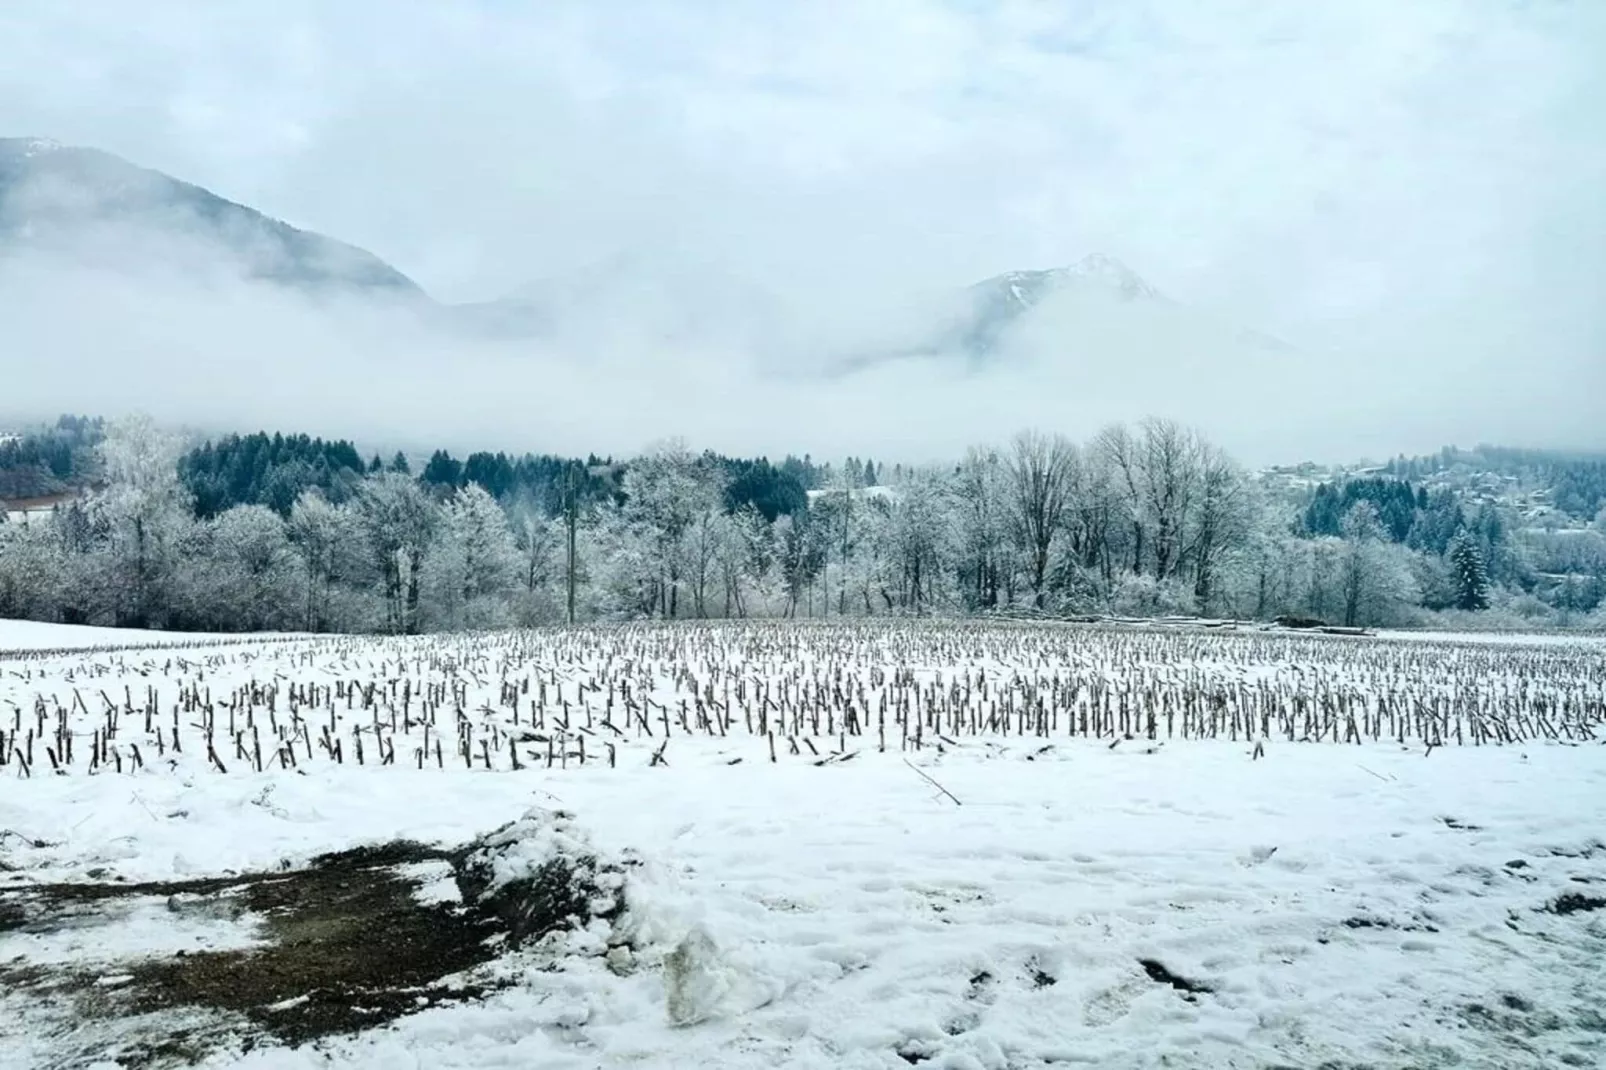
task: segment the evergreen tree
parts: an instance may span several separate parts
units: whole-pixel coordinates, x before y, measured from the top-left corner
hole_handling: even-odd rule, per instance
[[[1489,583],[1483,554],[1474,540],[1465,529],[1457,532],[1450,545],[1448,555],[1457,591],[1457,607],[1464,610],[1475,611],[1487,609],[1489,604]]]
[[[420,476],[420,480],[428,485],[449,490],[454,490],[462,485],[463,465],[444,450],[436,450],[430,458]]]

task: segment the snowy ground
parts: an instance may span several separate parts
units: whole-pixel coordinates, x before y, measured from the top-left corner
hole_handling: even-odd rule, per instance
[[[627,892],[649,943],[664,951],[706,933],[696,1025],[670,1025],[663,967],[616,975],[596,955],[536,949],[505,955],[493,968],[514,986],[299,1048],[245,1036],[198,1056],[206,1066],[300,1067],[984,1067],[1584,1067],[1606,1064],[1606,835],[1606,729],[1590,737],[1484,746],[1369,740],[1362,745],[1250,740],[1062,738],[989,732],[881,750],[868,738],[796,753],[743,731],[676,734],[656,766],[657,738],[621,737],[615,768],[598,758],[548,768],[534,742],[522,772],[447,762],[418,769],[405,755],[392,766],[313,760],[287,770],[218,772],[194,746],[134,772],[87,774],[81,757],[64,776],[0,766],[0,892],[57,881],[146,881],[281,869],[329,851],[401,838],[456,845],[537,807],[565,809],[600,853],[643,858]],[[48,933],[7,927],[0,897],[0,975],[19,977],[67,963],[90,967],[114,990],[131,965],[186,949],[249,947],[261,935],[251,914],[205,920],[149,898]],[[22,984],[0,992],[0,1066],[83,1067],[121,1050],[128,1035],[194,1026],[194,1014],[96,1022]],[[151,660],[100,654],[0,661],[0,712],[83,691],[86,711],[62,703],[78,733],[105,716],[91,693],[137,691],[162,675]],[[260,681],[310,672],[354,678],[379,647],[306,643],[264,645],[243,665],[231,646],[200,667],[221,702],[234,673]],[[955,674],[982,647],[941,634],[881,643],[887,663]],[[1534,651],[1543,685],[1574,696],[1599,687],[1589,654],[1546,651]],[[1225,677],[1242,677],[1234,651],[1321,651],[1305,638],[1246,647],[1221,639]],[[1138,639],[1107,668],[1139,679],[1136,650],[1171,651],[1162,640]],[[596,678],[597,666],[562,665],[555,646],[541,654],[567,679]],[[830,663],[822,630],[789,656]],[[423,656],[373,669],[432,678]],[[575,723],[603,697],[568,691]],[[493,673],[479,681],[469,709],[499,686]],[[1330,647],[1353,674],[1354,639]],[[655,655],[677,664],[673,642]]]
[[[1412,640],[1421,642],[1438,643],[1531,646],[1575,646],[1596,649],[1606,655],[1606,635],[1596,632],[1558,632],[1536,633],[1504,632],[1445,632],[1421,630],[1384,630],[1377,633],[1378,638],[1393,640]]]
[[[283,640],[288,636],[215,635],[53,624],[0,619],[0,658],[25,652],[142,648],[191,647],[204,644],[218,645]]]

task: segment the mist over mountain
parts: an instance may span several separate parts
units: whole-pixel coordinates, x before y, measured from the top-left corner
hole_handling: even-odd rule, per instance
[[[423,291],[407,276],[369,252],[329,237],[294,227],[203,188],[96,149],[62,145],[44,138],[0,138],[0,256],[47,256],[72,264],[140,274],[155,267],[204,270],[228,267],[242,278],[295,287],[313,295],[339,291],[395,299],[421,299]]]
[[[964,286],[884,275],[861,281],[844,253],[842,283],[828,293],[689,245],[643,243],[470,303],[439,302],[403,271],[356,245],[287,223],[202,187],[106,153],[35,138],[0,139],[0,294],[15,373],[0,394],[0,419],[37,418],[61,409],[138,410],[214,430],[293,416],[314,430],[407,439],[428,426],[447,442],[476,442],[490,427],[508,448],[634,450],[655,439],[691,432],[720,448],[760,452],[813,447],[937,458],[997,421],[1083,428],[1158,412],[1192,420],[1255,461],[1390,454],[1505,427],[1512,440],[1544,445],[1550,418],[1517,419],[1509,407],[1443,411],[1427,406],[1431,381],[1399,381],[1328,427],[1313,425],[1292,401],[1337,365],[1332,352],[1295,346],[1168,295],[1118,258],[1097,252],[1053,267],[1007,271]],[[1383,368],[1378,354],[1350,353],[1341,359],[1356,381]],[[261,372],[242,391],[238,368]]]
[[[585,350],[631,342],[679,350],[712,350],[743,354],[765,369],[790,376],[819,370],[844,374],[887,361],[914,358],[958,358],[975,366],[1040,351],[1084,362],[1110,357],[1113,347],[1139,346],[1159,359],[1187,333],[1210,335],[1202,318],[1169,300],[1127,266],[1107,255],[1093,254],[1062,268],[1014,271],[946,292],[888,293],[875,324],[798,304],[779,287],[753,280],[716,263],[667,255],[622,253],[481,302],[438,303],[403,272],[363,249],[329,236],[291,226],[203,188],[95,149],[65,146],[42,138],[0,139],[0,256],[48,256],[60,264],[124,273],[134,280],[154,269],[196,268],[289,287],[315,298],[397,299],[446,345],[455,339]]]
[[[967,292],[971,305],[963,322],[956,327],[954,341],[969,354],[981,355],[995,350],[1016,325],[1044,306],[1079,290],[1097,289],[1124,302],[1156,303],[1164,300],[1156,290],[1123,263],[1105,254],[1092,254],[1072,265],[1044,270],[1012,271],[972,285]]]

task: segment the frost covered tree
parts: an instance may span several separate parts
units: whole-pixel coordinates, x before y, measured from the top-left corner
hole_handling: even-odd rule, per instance
[[[1140,453],[1146,513],[1152,519],[1154,574],[1160,580],[1168,579],[1181,563],[1183,548],[1201,480],[1201,440],[1197,435],[1173,421],[1149,418],[1141,427]]]
[[[1477,543],[1466,529],[1460,529],[1452,539],[1446,556],[1450,566],[1456,590],[1456,608],[1468,611],[1480,611],[1489,608],[1489,583],[1485,559]]]
[[[365,615],[358,610],[364,600],[360,591],[374,571],[365,550],[367,538],[360,516],[352,507],[330,503],[317,488],[303,492],[292,507],[287,527],[290,544],[302,562],[299,574],[302,585],[298,626],[306,631],[350,630],[369,626]]]
[[[1305,615],[1325,622],[1342,613],[1341,573],[1346,544],[1339,537],[1323,536],[1303,541],[1305,552],[1299,571],[1302,588],[1302,608]]]
[[[1104,429],[1096,436],[1092,447],[1100,462],[1111,475],[1111,483],[1116,489],[1126,533],[1126,560],[1130,573],[1141,573],[1145,561],[1146,539],[1146,498],[1138,444],[1126,426],[1117,424]]]
[[[1190,565],[1193,573],[1193,597],[1201,612],[1210,613],[1215,599],[1217,572],[1221,557],[1227,548],[1240,542],[1250,525],[1252,505],[1247,499],[1247,481],[1235,462],[1222,450],[1201,440],[1195,444],[1197,499],[1193,517],[1187,529],[1182,559]]]
[[[650,540],[657,574],[654,584],[658,615],[671,619],[680,616],[680,593],[689,573],[693,579],[693,600],[705,599],[712,573],[714,540],[713,516],[723,509],[724,473],[709,457],[695,457],[681,439],[662,444],[629,466],[624,482],[623,521],[641,529]]]
[[[709,617],[709,597],[717,587],[723,587],[724,577],[720,564],[731,541],[730,520],[724,509],[724,479],[716,467],[700,465],[693,488],[694,496],[691,511],[691,522],[684,541],[687,583],[693,602],[693,612],[697,618]]]
[[[808,615],[813,616],[813,585],[824,567],[828,539],[807,513],[779,517],[773,528],[776,566],[781,578],[785,604],[784,617],[797,617],[800,603],[806,602]]]
[[[1009,504],[1007,500],[1008,470],[1002,455],[993,448],[971,447],[959,465],[953,484],[956,547],[959,559],[961,596],[966,609],[978,610],[998,608],[1002,599],[1007,602],[1014,566],[1010,543]]]
[[[519,615],[523,624],[530,625],[556,621],[563,616],[557,590],[561,585],[566,602],[568,519],[544,516],[533,509],[526,508],[517,513],[513,523],[515,541],[519,555]]]
[[[20,618],[55,622],[62,619],[62,602],[69,570],[76,562],[68,553],[54,524],[47,520],[0,524],[0,618]]]
[[[177,461],[183,446],[177,437],[159,429],[147,415],[111,423],[98,449],[107,489],[91,502],[99,533],[100,584],[107,604],[109,622],[122,627],[151,627],[165,624],[172,600],[174,582],[181,566],[177,550],[193,523],[189,495],[178,478]]]
[[[1301,540],[1293,532],[1296,511],[1289,505],[1273,501],[1252,486],[1244,485],[1238,504],[1240,525],[1222,550],[1216,591],[1221,603],[1233,617],[1265,620],[1299,611],[1301,586],[1300,575],[1305,556]]]
[[[1310,496],[1277,479],[1253,480],[1195,430],[1153,419],[1103,430],[1087,445],[1028,431],[1000,448],[974,447],[954,466],[928,470],[850,457],[832,466],[790,459],[780,466],[694,453],[678,440],[624,462],[473,454],[462,466],[438,450],[417,480],[402,460],[359,467],[336,490],[288,496],[317,477],[256,472],[254,465],[220,465],[210,492],[191,501],[173,473],[173,442],[144,419],[115,425],[103,446],[105,489],[63,505],[48,521],[0,527],[0,611],[62,621],[178,627],[417,631],[511,622],[534,624],[563,619],[983,611],[1024,601],[1051,612],[1295,614],[1364,625],[1404,619],[1410,598],[1430,609],[1487,604],[1499,588],[1531,590],[1524,612],[1580,616],[1606,598],[1606,563],[1585,553],[1601,540],[1575,531],[1538,532],[1491,506],[1468,510],[1456,489],[1397,486],[1389,499],[1414,516],[1380,514],[1383,528],[1335,507],[1320,528],[1309,525]],[[262,489],[285,522],[276,528],[260,511],[222,512],[230,503],[264,500]],[[228,499],[236,478],[259,490]]]
[[[768,523],[756,508],[748,503],[726,518],[719,554],[719,568],[724,591],[725,603],[724,615],[745,618],[756,608],[760,610],[776,595],[771,585],[775,548]]]
[[[1074,446],[1062,436],[1050,436],[1027,430],[1016,437],[1006,463],[1012,526],[1017,545],[1026,563],[1028,583],[1033,593],[1034,605],[1041,610],[1046,605],[1048,572],[1055,540],[1060,535],[1070,504],[1070,493],[1078,460]]]
[[[900,606],[915,613],[926,612],[947,605],[953,529],[949,487],[942,473],[934,470],[923,469],[909,472],[899,486],[882,531],[883,552],[890,567],[891,579]]]
[[[252,631],[285,630],[299,623],[297,593],[304,587],[299,575],[301,562],[290,543],[284,521],[268,506],[248,505],[231,508],[197,529],[195,544],[206,567],[186,569],[186,576],[203,599],[190,598],[186,613],[203,626]]]
[[[1106,595],[1113,586],[1117,569],[1118,541],[1124,532],[1120,524],[1121,504],[1114,473],[1105,456],[1093,448],[1079,453],[1080,463],[1074,468],[1070,507],[1067,523],[1067,544],[1077,584],[1099,595]]]
[[[836,569],[836,612],[844,615],[848,610],[848,594],[852,583],[856,555],[860,549],[864,526],[863,466],[854,458],[849,458],[831,477],[828,483],[809,504],[825,548],[826,560],[822,572],[824,586],[823,613],[831,613],[832,589],[831,563],[834,558]]]
[[[1419,592],[1404,549],[1390,542],[1375,506],[1364,500],[1356,503],[1345,516],[1339,585],[1344,625],[1351,627],[1393,623],[1404,607],[1417,599]]]
[[[493,628],[512,623],[509,597],[520,573],[521,561],[505,511],[483,487],[472,483],[456,491],[442,507],[429,552],[423,564],[428,622],[440,629]]]
[[[383,590],[387,630],[400,634],[416,634],[420,629],[420,605],[423,562],[433,540],[437,524],[437,509],[422,486],[404,473],[391,471],[365,480],[356,499],[356,507]]]
[[[1344,518],[1343,529],[1346,544],[1341,583],[1344,612],[1343,624],[1352,627],[1357,626],[1371,580],[1370,571],[1374,561],[1373,549],[1385,536],[1376,508],[1370,501],[1360,501],[1355,504]]]
[[[619,506],[609,503],[597,509],[589,524],[581,530],[585,551],[579,555],[586,564],[581,593],[594,615],[613,620],[652,617],[658,614],[663,568],[656,554],[653,537],[642,525],[632,522]]]

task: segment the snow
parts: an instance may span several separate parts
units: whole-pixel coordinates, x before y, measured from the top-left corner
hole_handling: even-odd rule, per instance
[[[245,948],[256,944],[257,923],[248,917],[224,918],[187,912],[182,902],[171,902],[159,897],[141,897],[113,908],[110,916],[85,917],[83,924],[48,932],[13,931],[0,934],[0,963],[21,958],[31,963],[106,962],[164,954]]]
[[[1606,654],[1606,635],[1595,633],[1442,632],[1437,631],[1384,630],[1377,632],[1378,638],[1435,643],[1470,644],[1500,646],[1547,646],[1597,648]]]
[[[131,882],[276,869],[323,853],[398,838],[459,845],[535,811],[563,810],[573,822],[538,834],[562,845],[640,859],[625,888],[641,968],[616,972],[582,937],[558,960],[521,948],[498,963],[518,983],[473,1002],[433,1007],[380,1027],[295,1050],[271,1043],[214,1052],[202,1065],[280,1070],[320,1067],[599,1067],[812,1068],[1271,1067],[1338,1065],[1513,1068],[1602,1065],[1606,1052],[1598,963],[1606,950],[1606,911],[1546,912],[1561,894],[1606,895],[1606,848],[1599,821],[1606,790],[1606,750],[1598,741],[1482,746],[1265,742],[1259,757],[1246,740],[1122,740],[982,734],[910,751],[867,744],[825,765],[733,730],[728,736],[673,734],[663,764],[651,763],[658,739],[620,742],[618,761],[504,769],[309,762],[294,770],[215,772],[195,749],[134,774],[0,776],[1,888],[110,872]],[[252,939],[249,917],[198,930],[186,914],[142,901],[125,917],[81,934],[0,935],[0,965],[90,961],[107,977],[201,936],[222,942]],[[218,702],[235,671],[262,680],[312,665],[328,678],[386,678],[458,643],[344,640],[264,645],[246,667],[213,661],[206,677]],[[0,1064],[18,1070],[55,1065],[81,1031],[29,995],[0,994]],[[1221,643],[1220,650],[1313,651],[1420,645],[1316,638],[1182,639],[1142,635],[1123,643]],[[44,668],[103,667],[94,688],[144,687],[135,659],[64,655]],[[952,673],[970,654],[888,637],[886,660]],[[32,680],[0,673],[0,710],[59,684],[31,661]],[[598,672],[553,636],[538,657],[570,682]],[[440,863],[419,863],[431,896],[454,896]],[[666,644],[654,665],[703,666]],[[825,660],[842,654],[819,644],[784,656]],[[1155,971],[1208,989],[1187,994]],[[641,644],[682,633],[645,631]]]
[[[24,143],[22,155],[27,158],[46,154],[60,150],[62,146],[59,142],[46,138],[29,138]]]
[[[681,766],[524,775],[323,770],[317,777],[151,777],[140,789],[150,813],[125,807],[126,785],[113,779],[49,778],[5,794],[0,821],[64,846],[12,855],[32,877],[80,872],[108,833],[133,838],[132,873],[227,871],[401,834],[462,839],[518,814],[546,790],[583,819],[599,846],[644,849],[665,871],[656,907],[693,934],[693,1029],[671,1026],[663,982],[647,973],[619,979],[585,959],[474,1006],[436,1009],[314,1052],[268,1049],[214,1063],[257,1067],[599,1065],[891,1067],[906,1064],[896,1052],[931,1052],[937,1065],[999,1067],[1068,1062],[1098,1066],[1317,1064],[1328,1059],[1382,1060],[1458,1052],[1466,1065],[1543,1066],[1570,1052],[1597,1059],[1599,1038],[1582,1027],[1595,956],[1606,950],[1599,922],[1537,914],[1534,909],[1581,877],[1606,882],[1606,851],[1571,859],[1596,837],[1606,768],[1600,749],[1385,751],[1286,746],[1254,762],[1240,746],[1199,744],[1147,754],[1078,746],[1027,762],[1025,752],[954,751],[924,767],[963,802],[955,807],[889,754],[821,768],[799,764],[722,766],[717,747]],[[1498,1007],[1508,995],[1564,1023],[1533,1041],[1534,1053],[1465,1024],[1444,1026],[1471,1005]],[[1144,976],[1143,957],[1216,989],[1191,1001]],[[266,781],[278,784],[284,818],[250,804]],[[1357,917],[1396,926],[1349,928]],[[0,943],[0,960],[29,950]]]
[[[857,500],[879,499],[889,501],[895,500],[899,494],[897,488],[886,484],[879,483],[875,485],[854,488],[852,495]],[[809,499],[812,502],[829,495],[840,493],[831,487],[812,489],[806,492]]]
[[[0,659],[9,654],[28,652],[104,649],[111,650],[144,647],[181,647],[258,642],[266,638],[286,638],[282,636],[267,637],[247,634],[223,635],[54,624],[0,618]]]
[[[444,861],[428,861],[400,866],[396,868],[402,875],[419,880],[419,887],[416,897],[418,901],[426,905],[461,901],[461,895],[456,883],[451,866]]]

